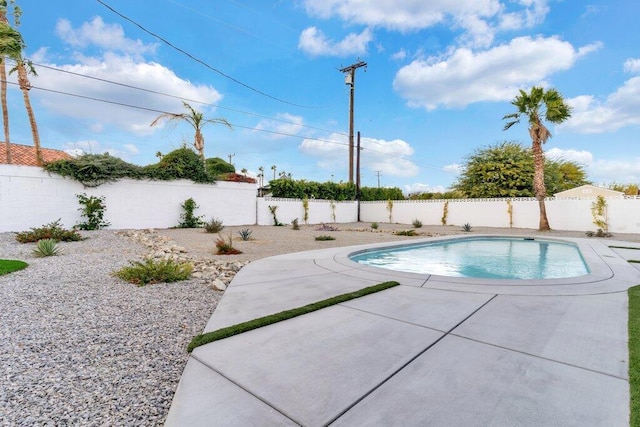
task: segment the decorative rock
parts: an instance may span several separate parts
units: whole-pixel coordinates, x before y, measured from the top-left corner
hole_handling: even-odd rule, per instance
[[[212,287],[214,290],[221,291],[225,291],[227,287],[227,286],[225,283],[218,279],[215,279],[212,283]]]

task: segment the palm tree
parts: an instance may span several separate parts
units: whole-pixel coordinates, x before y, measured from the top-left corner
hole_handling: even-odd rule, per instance
[[[503,116],[503,120],[508,120],[504,127],[504,131],[520,121],[520,117],[524,115],[528,118],[529,126],[528,130],[532,140],[532,151],[534,159],[534,178],[533,185],[534,193],[538,201],[540,210],[540,220],[539,227],[540,231],[550,230],[544,200],[546,196],[546,190],[544,182],[544,154],[542,146],[552,135],[544,124],[542,119],[555,124],[559,124],[567,120],[571,115],[571,109],[565,102],[561,94],[556,89],[550,89],[546,91],[541,87],[533,87],[529,93],[520,89],[520,94],[511,103],[517,108],[517,112]]]
[[[206,161],[204,151],[204,138],[202,134],[202,129],[207,123],[218,124],[223,124],[232,130],[232,126],[226,119],[222,118],[205,119],[203,113],[196,110],[190,105],[183,101],[183,106],[187,109],[188,113],[164,113],[159,116],[152,122],[150,126],[154,126],[165,119],[169,121],[184,121],[190,124],[194,128],[195,134],[193,144],[200,156],[206,169]]]
[[[13,60],[16,64],[14,68],[10,70],[10,74],[17,71],[18,77],[18,84],[23,94],[25,106],[29,118],[36,155],[36,163],[41,167],[44,162],[40,142],[39,134],[33,109],[30,102],[29,93],[31,86],[28,75],[38,76],[31,61],[25,59],[22,53],[26,46],[20,33],[5,22],[0,22],[0,44],[1,54]],[[22,12],[18,7],[14,5],[13,15],[16,27],[19,25]],[[5,3],[4,1],[6,19],[6,0]]]
[[[271,169],[273,172],[273,178],[275,181],[276,177],[276,172],[277,168],[276,165],[272,165],[271,168]]]
[[[5,56],[4,51],[0,53],[0,100],[3,116],[3,121],[4,137],[7,163],[12,164],[12,158],[9,127],[9,120],[7,100],[7,77],[4,56]],[[0,0],[0,25],[9,25],[9,23],[6,15],[7,11],[7,0]],[[2,45],[4,49],[4,41]]]

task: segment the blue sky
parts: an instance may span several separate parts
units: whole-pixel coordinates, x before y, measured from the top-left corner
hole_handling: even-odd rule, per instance
[[[149,127],[159,111],[182,112],[182,98],[211,118],[225,117],[235,129],[212,125],[204,128],[206,156],[231,159],[238,170],[245,168],[255,175],[261,165],[270,179],[272,165],[298,179],[346,181],[348,177],[347,149],[349,90],[339,69],[361,60],[369,65],[356,71],[355,130],[362,133],[362,185],[398,186],[405,191],[441,191],[453,184],[466,156],[478,148],[510,139],[530,145],[525,122],[503,132],[503,116],[514,111],[510,101],[522,90],[539,85],[557,88],[574,108],[571,120],[551,129],[553,136],[545,146],[548,155],[583,163],[594,183],[640,183],[640,158],[638,138],[640,127],[640,36],[640,4],[635,0],[556,1],[552,0],[404,0],[298,0],[292,1],[206,0],[104,1],[107,5],[201,61],[208,67],[171,47],[94,0],[69,0],[65,2],[19,1],[24,13],[20,28],[27,44],[26,56],[34,62],[39,75],[32,78],[31,96],[44,147],[98,153],[107,152],[139,165],[157,162],[156,152],[167,153],[194,138],[187,125]],[[9,96],[12,142],[32,144],[20,92],[12,86]],[[55,93],[51,90],[141,107],[134,108]],[[170,97],[134,88],[140,88],[176,96]],[[116,85],[79,75],[122,83]]]

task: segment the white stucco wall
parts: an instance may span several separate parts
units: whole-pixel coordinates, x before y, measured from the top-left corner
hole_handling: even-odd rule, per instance
[[[193,198],[199,207],[194,213],[199,216],[203,215],[207,219],[214,217],[221,219],[225,225],[236,225],[255,224],[256,212],[256,184],[221,182],[214,184],[195,184],[187,180],[167,181],[142,181],[126,179],[92,188],[86,188],[75,180],[66,179],[54,174],[49,174],[36,167],[8,165],[0,165],[0,232],[11,231],[22,231],[60,219],[65,228],[82,221],[76,194],[84,193],[89,196],[104,197],[106,206],[105,219],[111,223],[110,228],[118,229],[131,228],[168,228],[178,225],[183,210],[180,206],[187,198]]]

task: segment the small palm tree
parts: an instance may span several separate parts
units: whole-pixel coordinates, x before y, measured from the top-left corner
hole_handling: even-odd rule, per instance
[[[273,172],[273,180],[277,179],[276,178],[276,172],[277,168],[276,165],[272,165],[271,168],[271,169]]]
[[[529,94],[522,89],[519,94],[511,103],[517,108],[517,112],[503,116],[503,120],[508,120],[504,127],[505,131],[520,121],[521,116],[527,116],[529,124],[529,131],[532,141],[532,151],[534,159],[534,179],[533,183],[534,193],[539,203],[540,213],[539,231],[550,230],[544,200],[546,196],[546,190],[544,180],[544,154],[542,146],[552,135],[545,126],[542,119],[555,124],[559,124],[567,120],[571,115],[571,108],[565,103],[561,94],[556,89],[550,89],[546,91],[541,87],[533,87]]]
[[[246,177],[248,172],[249,171],[245,168],[244,167],[241,171],[242,174]]]
[[[194,140],[193,144],[200,156],[206,169],[206,160],[204,152],[204,138],[202,134],[202,129],[207,123],[218,124],[222,124],[232,129],[231,124],[226,119],[222,118],[205,119],[203,113],[196,110],[189,104],[183,101],[183,106],[187,109],[188,113],[164,113],[160,115],[152,122],[150,126],[154,126],[164,120],[172,121],[176,122],[181,121],[185,121],[193,127],[195,132]]]

